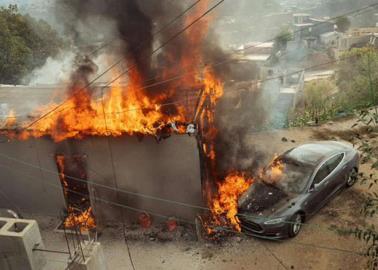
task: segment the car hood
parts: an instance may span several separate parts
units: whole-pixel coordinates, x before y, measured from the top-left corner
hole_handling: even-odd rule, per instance
[[[248,191],[241,196],[238,203],[239,209],[239,213],[247,213],[261,217],[268,217],[277,216],[281,214],[288,209],[295,205],[296,198],[296,194],[288,194],[274,186],[261,182],[257,182],[252,185]]]

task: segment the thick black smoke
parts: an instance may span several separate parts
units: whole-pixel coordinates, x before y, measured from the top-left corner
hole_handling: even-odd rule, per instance
[[[191,37],[199,34],[202,26],[200,22],[194,25],[184,33],[167,44],[163,49],[152,56],[153,49],[162,44],[184,28],[187,24],[200,16],[200,12],[193,16],[193,9],[173,24],[169,23],[187,8],[187,1],[143,0],[58,0],[57,10],[68,31],[77,46],[82,46],[89,42],[95,42],[90,38],[100,33],[105,42],[110,41],[116,37],[121,41],[121,47],[118,53],[129,64],[135,64],[144,81],[150,78],[154,78],[158,81],[164,79],[168,71],[168,78],[176,76],[186,71],[179,62],[183,59],[201,56],[204,65],[213,66],[217,77],[225,81],[239,78],[241,74],[232,75],[228,63],[229,55],[222,50],[211,28],[204,39],[193,47]],[[260,154],[246,139],[249,132],[261,122],[263,111],[260,105],[258,96],[246,91],[233,98],[226,97],[219,105],[217,109],[217,127],[219,131],[216,142],[218,169],[221,173],[232,169],[248,170],[258,167],[258,161],[261,160]],[[184,83],[180,81],[172,81],[171,85],[165,84],[148,90],[151,94],[182,87]],[[113,28],[113,32],[100,25],[93,25],[94,22],[101,22],[99,18],[110,23]],[[163,108],[169,113],[174,113],[175,107],[167,107]],[[109,52],[114,53],[114,48],[111,43],[107,48]],[[252,80],[256,75],[249,72]],[[211,65],[220,62],[225,62],[221,65]],[[165,31],[156,32],[163,27]],[[168,23],[170,27],[165,27]]]
[[[86,0],[81,1],[73,0],[59,0],[57,4],[57,15],[61,18],[65,25],[66,32],[72,36],[77,46],[85,45],[85,31],[90,31],[103,37],[101,42],[110,43],[109,48],[112,48],[111,44],[115,37],[110,36],[106,33],[109,29],[103,29],[101,25],[90,25],[96,23],[101,24],[101,20],[94,20],[93,18],[101,18],[105,21],[109,21],[115,25],[118,37],[122,42],[122,51],[120,57],[124,57],[129,61],[133,62],[132,65],[136,65],[140,73],[144,76],[148,76],[150,72],[151,55],[153,42],[153,18],[142,11],[136,0]],[[84,33],[77,32],[83,24],[84,26]]]
[[[234,85],[229,89],[230,93],[225,95],[223,99],[217,104],[216,119],[216,124],[219,131],[215,142],[217,151],[217,171],[220,179],[231,171],[239,171],[246,172],[252,175],[258,172],[258,169],[263,166],[266,158],[266,153],[262,150],[264,146],[256,145],[253,139],[253,133],[263,129],[266,124],[266,117],[268,113],[263,103],[261,90],[255,87],[249,85],[241,86]]]
[[[178,73],[181,71],[178,61],[189,55],[196,58],[199,53],[204,59],[205,64],[215,62],[219,59],[223,60],[227,57],[219,47],[214,36],[210,34],[200,45],[199,51],[194,51],[186,33],[200,29],[202,20],[194,25],[184,33],[172,40],[161,50],[152,55],[153,49],[169,40],[179,32],[189,23],[199,17],[201,12],[194,16],[195,7],[179,19],[172,21],[188,7],[189,1],[145,0],[57,0],[56,10],[57,16],[61,20],[65,27],[67,35],[71,36],[76,46],[83,47],[97,42],[95,36],[102,36],[102,42],[109,42],[108,51],[114,53],[114,38],[121,39],[121,46],[120,57],[124,57],[129,64],[135,65],[144,80],[149,79],[160,72],[156,70],[165,67],[170,67]],[[216,68],[218,75],[224,75],[226,64]],[[115,29],[111,30],[103,25],[108,23]],[[157,65],[152,58],[157,58]],[[188,22],[188,17],[192,17]]]

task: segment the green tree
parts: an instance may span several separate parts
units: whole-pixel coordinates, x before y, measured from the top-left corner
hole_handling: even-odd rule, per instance
[[[350,109],[359,109],[378,105],[378,53],[376,49],[372,47],[368,47],[364,48],[355,48],[341,56],[341,60],[339,63],[338,82],[337,82],[344,105]]]
[[[338,17],[335,22],[335,24],[336,24],[339,31],[344,33],[345,32],[350,29],[351,24],[350,20],[347,17],[343,16],[342,17]]]
[[[305,86],[304,93],[304,102],[305,110],[311,117],[312,121],[317,123],[327,117],[325,116],[332,111],[332,104],[330,104],[330,97],[332,93],[335,89],[335,85],[330,82],[326,80],[320,80],[318,81],[314,81]]]
[[[7,8],[0,8],[0,83],[11,84],[16,84],[21,82],[23,77],[34,69],[43,65],[48,57],[56,55],[59,51],[63,43],[56,32],[43,20],[37,20],[27,15],[21,15],[15,5],[11,5]]]
[[[287,46],[287,43],[293,39],[293,33],[288,29],[284,29],[275,37],[274,42],[274,46],[276,51],[282,50],[286,50]]]

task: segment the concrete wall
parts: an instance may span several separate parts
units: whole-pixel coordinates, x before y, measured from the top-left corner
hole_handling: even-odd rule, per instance
[[[202,205],[202,199],[199,155],[196,138],[186,136],[173,136],[159,143],[152,137],[146,137],[140,140],[136,137],[104,138],[87,138],[83,140],[74,140],[66,141],[56,145],[49,139],[33,139],[26,141],[14,141],[6,143],[0,143],[0,207],[21,208],[23,212],[45,214],[58,216],[60,211],[65,205],[54,157],[56,153],[68,155],[77,154],[86,156],[90,191],[92,203],[99,225],[113,221],[120,221],[123,213],[127,220],[135,218],[136,211],[124,210],[120,207],[104,202],[109,201],[135,208],[142,209],[166,216],[174,216],[188,220],[192,220],[199,211],[196,209],[115,191],[90,183],[95,183],[133,192],[194,205]],[[3,155],[15,158],[18,162],[5,157]],[[114,172],[112,161],[112,155],[114,162]],[[40,165],[44,170],[39,169]]]

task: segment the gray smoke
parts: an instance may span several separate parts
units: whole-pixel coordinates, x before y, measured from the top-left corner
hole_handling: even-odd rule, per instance
[[[128,62],[135,65],[144,80],[155,77],[157,81],[163,79],[166,72],[174,71],[171,77],[185,71],[180,69],[180,59],[187,57],[195,57],[197,53],[201,54],[204,61],[203,65],[224,62],[224,64],[214,66],[217,77],[225,81],[246,77],[236,72],[232,73],[228,64],[229,57],[220,47],[216,36],[211,29],[198,48],[191,48],[192,42],[186,34],[182,35],[172,41],[157,54],[151,57],[152,51],[182,29],[187,24],[185,16],[157,35],[153,33],[166,25],[186,8],[182,1],[140,0],[109,0],[105,1],[95,0],[82,1],[68,0],[59,0],[57,7],[66,26],[66,30],[71,36],[77,46],[88,43],[92,30],[97,29],[95,36],[101,34],[108,42],[115,38],[120,41],[116,50],[112,44],[108,47],[109,51],[116,52]],[[262,126],[265,120],[265,113],[259,91],[237,91],[235,96],[227,96],[217,105],[217,127],[219,131],[216,139],[217,169],[220,174],[225,173],[231,169],[238,170],[249,170],[259,167],[263,155],[247,139],[247,135],[254,130]],[[179,90],[180,82],[173,81],[171,85],[165,84],[148,90],[151,95],[165,90],[171,86]],[[104,20],[113,29],[107,32],[102,29],[88,24],[96,20]],[[257,70],[251,66],[248,79],[255,79]],[[166,113],[173,113],[176,109],[165,107]],[[198,30],[199,25],[195,25],[189,30],[194,31]],[[79,30],[82,29],[90,29],[87,31]]]
[[[262,96],[261,90],[256,87],[248,88],[238,88],[235,84],[230,90],[230,94],[225,96],[217,105],[216,122],[219,132],[216,139],[217,159],[218,160],[217,167],[218,176],[221,178],[231,170],[236,171],[244,171],[252,174],[264,164],[266,156],[262,147],[257,145],[251,140],[253,132],[257,132],[265,127],[267,120],[268,113]]]

